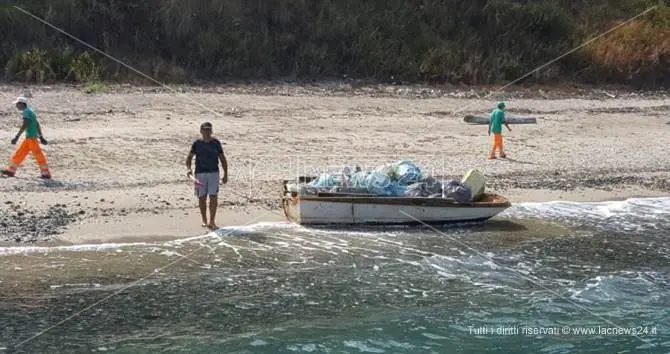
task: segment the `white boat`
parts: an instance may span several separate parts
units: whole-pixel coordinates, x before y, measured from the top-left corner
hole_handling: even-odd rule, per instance
[[[482,221],[489,219],[510,207],[511,203],[503,196],[492,193],[485,193],[477,202],[465,203],[458,203],[451,200],[439,198],[409,197],[383,197],[366,194],[336,193],[319,193],[315,195],[298,195],[297,191],[288,191],[287,184],[294,181],[284,181],[284,189],[282,198],[285,215],[288,220],[303,225],[325,225],[329,224],[350,225],[377,224],[441,224]],[[307,182],[310,180],[300,177],[303,181]]]

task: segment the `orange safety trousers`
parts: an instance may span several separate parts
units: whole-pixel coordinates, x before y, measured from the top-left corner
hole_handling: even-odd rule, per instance
[[[41,174],[44,176],[49,176],[50,174],[47,163],[47,160],[41,148],[37,138],[25,138],[21,143],[12,156],[10,160],[10,164],[7,170],[11,172],[15,172],[25,159],[30,152],[36,160],[39,166]]]
[[[503,146],[503,137],[501,133],[494,133],[493,136],[493,140],[492,145],[491,154],[494,154],[497,148],[501,154],[504,153]]]

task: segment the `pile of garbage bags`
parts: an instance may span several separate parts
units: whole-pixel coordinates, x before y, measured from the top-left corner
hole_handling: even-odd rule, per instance
[[[472,200],[472,193],[470,189],[456,180],[441,181],[429,176],[425,176],[421,169],[412,162],[407,160],[403,160],[390,164],[382,165],[372,171],[362,171],[357,165],[353,171],[348,167],[344,168],[340,174],[331,174],[323,173],[311,182],[297,186],[297,192],[302,195],[314,195],[320,192],[343,193],[357,193],[372,194],[378,196],[395,196],[441,198],[449,199],[464,203]]]

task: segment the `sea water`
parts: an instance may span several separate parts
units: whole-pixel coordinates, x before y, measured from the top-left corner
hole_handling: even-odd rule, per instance
[[[428,228],[350,229],[339,230],[311,229],[284,223],[265,223],[222,229],[216,234],[157,244],[146,243],[90,245],[54,248],[26,247],[1,249],[0,352],[34,353],[532,353],[670,353],[670,198],[651,198],[602,203],[571,203],[563,202],[518,204],[488,223],[433,229]]]

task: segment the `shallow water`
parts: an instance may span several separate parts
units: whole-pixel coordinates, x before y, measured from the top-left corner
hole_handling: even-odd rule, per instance
[[[489,223],[433,229],[338,230],[308,229],[279,222],[227,228],[212,235],[156,244],[112,244],[49,248],[29,247],[0,249],[0,324],[0,346],[4,352],[44,353],[63,352],[151,353],[164,352],[213,353],[590,353],[670,353],[670,240],[670,197],[603,203],[520,203]],[[605,327],[634,328],[640,335],[617,333]],[[596,332],[575,333],[582,329]]]

